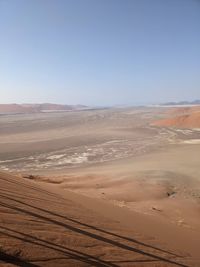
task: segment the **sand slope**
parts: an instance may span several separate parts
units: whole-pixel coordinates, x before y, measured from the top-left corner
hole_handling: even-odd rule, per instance
[[[181,128],[200,128],[200,108],[198,107],[188,107],[184,108],[181,108],[171,109],[169,113],[171,115],[173,115],[173,117],[169,116],[171,117],[165,119],[159,120],[153,123],[154,125],[159,126],[169,127],[171,126]]]
[[[147,216],[129,211],[98,200],[91,199],[71,192],[61,190],[49,185],[35,182],[10,175],[11,174],[0,173],[0,180],[1,184],[0,195],[0,266],[107,266],[199,266],[200,260],[198,256],[198,238],[197,234],[174,226],[165,225],[158,221],[152,220]],[[177,238],[182,245],[176,242]],[[164,233],[164,228],[168,234]],[[159,232],[164,234],[159,236]],[[153,235],[156,231],[157,236]]]

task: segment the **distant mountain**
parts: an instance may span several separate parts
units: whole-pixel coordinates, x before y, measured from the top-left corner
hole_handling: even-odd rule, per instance
[[[200,105],[200,100],[196,100],[192,101],[187,101],[173,102],[169,102],[162,104],[167,106],[182,105]]]
[[[41,104],[0,104],[0,113],[3,114],[10,114],[23,113],[21,114],[30,113],[49,112],[59,112],[63,111],[82,110],[86,109],[89,107],[82,105],[66,105],[47,103],[43,103]]]

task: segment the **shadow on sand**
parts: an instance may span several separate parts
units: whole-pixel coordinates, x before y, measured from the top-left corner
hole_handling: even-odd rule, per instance
[[[15,266],[24,267],[38,267],[38,265],[33,264],[29,262],[23,260],[18,257],[11,255],[8,254],[2,251],[0,251],[0,263],[1,261],[5,263],[14,264]]]
[[[96,240],[101,243],[98,245],[108,244],[123,250],[136,253],[147,257],[147,259],[128,261],[126,262],[152,262],[157,261],[170,264],[177,266],[188,267],[188,266],[171,259],[173,257],[178,257],[177,255],[152,246],[131,238],[122,236],[79,221],[59,214],[27,203],[19,199],[21,195],[15,195],[7,190],[7,194],[1,190],[0,198],[4,201],[0,201],[0,206],[13,210],[18,213],[30,216],[35,219],[38,219],[44,222],[50,223],[57,226],[88,237]],[[75,250],[37,237],[14,230],[4,226],[0,226],[1,229],[0,234],[8,237],[17,239],[27,243],[34,244],[60,253],[68,259],[69,258],[89,264],[92,266],[113,267],[117,267],[119,263],[124,263],[127,261],[107,261],[80,251]],[[32,263],[28,263],[20,259],[7,255],[8,259],[15,261],[17,266],[39,266]],[[43,197],[46,193],[52,197],[59,197],[57,195],[41,189],[27,185],[18,181],[17,183],[30,189],[40,191],[43,193]],[[135,246],[125,243],[125,241],[137,245],[143,246],[145,249],[140,249]],[[0,260],[7,262],[6,261],[6,252],[4,256],[0,254]],[[153,252],[146,252],[145,248],[156,250]],[[166,256],[159,256],[161,252],[166,254]],[[14,183],[16,182],[5,179],[8,182]],[[33,262],[40,262],[39,261],[31,261]]]

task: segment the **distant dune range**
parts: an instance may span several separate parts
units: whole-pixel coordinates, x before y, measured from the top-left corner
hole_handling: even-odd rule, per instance
[[[86,106],[82,105],[66,105],[47,103],[44,103],[40,104],[0,104],[0,113],[4,114],[29,113],[47,112],[64,111],[77,110],[81,110],[87,108]]]
[[[194,107],[172,108],[168,113],[168,117],[170,113],[170,117],[160,120],[154,122],[153,125],[160,126],[168,127],[187,128],[200,128],[200,107],[198,106]]]

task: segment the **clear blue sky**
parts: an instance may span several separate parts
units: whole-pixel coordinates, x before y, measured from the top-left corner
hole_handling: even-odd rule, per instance
[[[27,102],[48,102],[97,105],[147,103],[200,98],[200,0],[0,0],[0,103],[16,102],[20,103]]]

